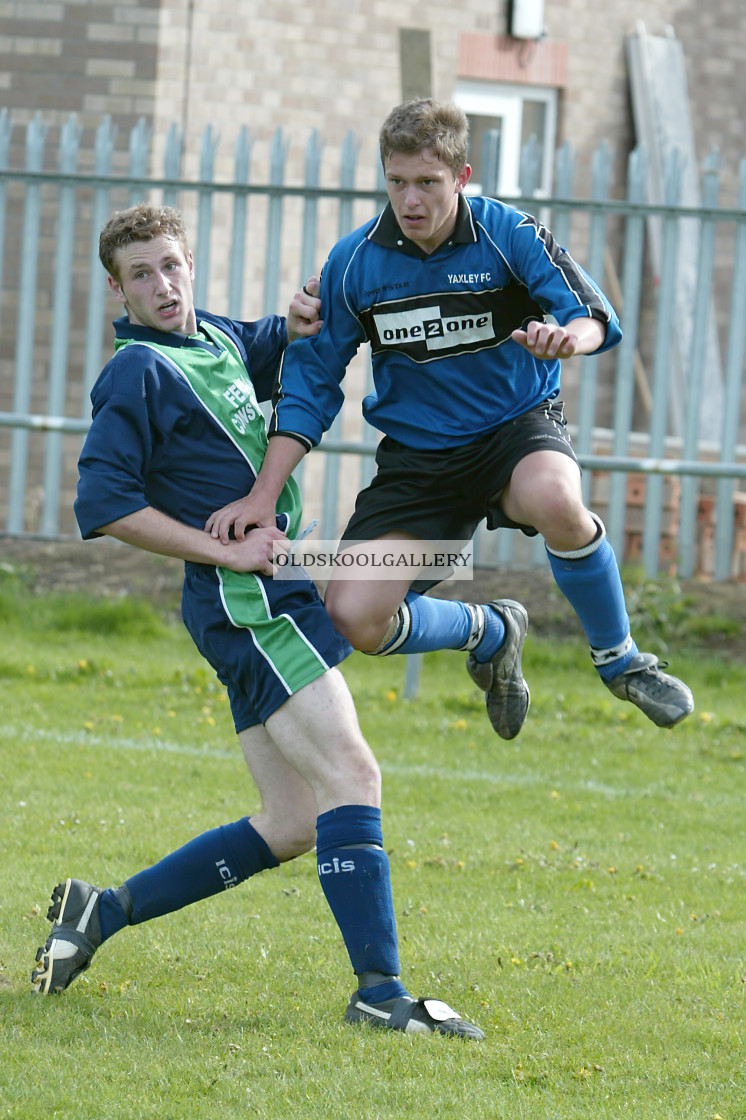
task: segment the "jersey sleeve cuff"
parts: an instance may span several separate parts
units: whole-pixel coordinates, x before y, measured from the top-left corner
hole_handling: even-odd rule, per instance
[[[315,442],[308,437],[300,433],[289,430],[273,430],[268,433],[269,439],[279,435],[291,438],[302,444],[306,451],[309,451],[316,446]]]

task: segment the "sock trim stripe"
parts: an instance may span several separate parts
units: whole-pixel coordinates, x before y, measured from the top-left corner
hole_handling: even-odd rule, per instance
[[[587,545],[575,550],[563,551],[552,549],[546,546],[548,553],[560,559],[566,559],[575,560],[582,559],[597,551],[606,536],[606,532],[604,524],[600,518],[595,513],[591,512],[591,514],[598,527],[596,535]]]
[[[393,637],[383,646],[370,652],[374,655],[383,656],[395,653],[407,640],[410,636],[412,631],[412,614],[409,605],[404,600],[397,610],[397,624],[396,631]]]
[[[616,646],[603,649],[590,647],[591,658],[595,667],[601,667],[619,659],[625,655],[632,648],[633,642],[631,635],[629,632],[625,639]]]

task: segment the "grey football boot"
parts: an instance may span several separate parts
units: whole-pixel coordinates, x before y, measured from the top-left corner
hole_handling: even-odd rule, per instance
[[[666,666],[666,662],[660,662],[654,654],[637,652],[620,674],[605,683],[607,688],[618,698],[629,701],[635,705],[657,726],[671,728],[684,719],[695,709],[692,692],[686,684],[677,678],[663,672],[658,666]]]
[[[493,609],[501,616],[505,626],[504,642],[488,662],[478,662],[471,652],[467,658],[466,667],[473,680],[485,694],[487,712],[493,728],[501,738],[508,740],[517,736],[526,718],[530,703],[529,687],[522,674],[521,655],[528,628],[528,616],[524,607],[518,602],[508,599],[491,601],[484,609]]]
[[[359,992],[354,992],[350,1000],[345,1015],[346,1022],[363,1022],[375,1027],[398,1030],[408,1033],[437,1033],[479,1040],[485,1039],[485,1032],[475,1025],[462,1019],[460,1015],[442,1001],[431,999],[415,999],[407,994],[380,1003],[370,1004],[362,1000]]]
[[[77,879],[68,879],[54,887],[47,917],[54,924],[45,945],[37,951],[36,960],[39,967],[33,970],[31,977],[33,990],[41,994],[48,994],[64,990],[79,975],[88,968],[95,952],[101,943],[101,934],[99,918],[99,902],[103,889]]]

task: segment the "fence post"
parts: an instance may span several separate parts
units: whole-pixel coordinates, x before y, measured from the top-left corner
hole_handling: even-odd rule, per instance
[[[691,342],[686,391],[683,454],[684,459],[697,460],[709,320],[711,304],[711,286],[714,263],[715,243],[715,225],[712,218],[702,217],[700,221],[699,249],[692,321]],[[696,567],[695,533],[697,518],[698,479],[694,476],[684,476],[681,481],[677,570],[682,577],[689,578],[693,575]],[[702,188],[702,206],[715,208],[718,204],[719,176],[722,163],[715,148],[705,161]]]
[[[174,121],[170,127],[167,135],[164,156],[164,174],[166,179],[177,180],[181,178],[181,166],[183,147],[183,133]],[[176,207],[178,203],[178,191],[174,188],[169,187],[164,190],[163,201],[165,205]]]
[[[653,402],[650,427],[649,456],[659,458],[664,457],[669,409],[669,390],[671,374],[671,353],[676,292],[679,216],[669,213],[663,218],[663,229],[657,328],[654,350],[654,369]],[[659,567],[659,560],[663,475],[653,474],[647,478],[642,551],[644,568],[648,577],[656,577]],[[679,204],[682,173],[682,157],[679,149],[673,149],[667,163],[664,204],[673,208]]]
[[[317,237],[318,197],[310,192],[304,199],[300,273],[299,284],[304,284],[311,275],[316,275],[320,270],[316,261]],[[314,129],[308,139],[305,154],[305,187],[310,188],[318,187],[320,179],[320,168],[323,143],[319,139],[318,129]],[[302,487],[306,461],[305,455],[294,471],[295,480]]]
[[[555,166],[555,194],[560,198],[573,199],[573,183],[576,166],[577,153],[568,139],[557,151]],[[552,217],[552,232],[559,245],[566,246],[569,241],[569,235],[571,213],[570,208],[556,205]]]
[[[143,200],[144,193],[147,189],[147,163],[149,147],[153,129],[147,124],[145,117],[140,117],[137,123],[131,130],[129,141],[129,151],[130,161],[129,174],[132,179],[139,179],[143,182],[134,182],[130,188],[129,197],[129,205],[134,205]]]
[[[739,185],[738,206],[744,213],[738,221],[734,244],[734,263],[725,373],[724,403],[721,442],[721,458],[727,462],[735,462],[738,437],[741,393],[743,382],[746,310],[746,157],[739,163]],[[733,516],[733,480],[728,478],[718,479],[715,542],[715,578],[721,580],[730,577],[734,529]]]
[[[326,453],[322,494],[321,539],[335,539],[337,534],[339,494],[340,455],[335,452]],[[342,144],[340,178],[340,187],[344,190],[354,190],[357,158],[359,147],[351,130],[346,135]],[[342,237],[352,229],[353,204],[351,199],[341,197],[338,220],[338,238]],[[342,414],[340,411],[329,428],[328,435],[331,440],[341,438],[342,430]]]
[[[50,362],[47,412],[52,416],[64,415],[68,361],[68,349],[70,314],[70,265],[74,255],[75,203],[76,185],[64,182],[60,185],[55,266],[52,331],[50,341]],[[62,432],[50,430],[46,440],[41,531],[44,536],[53,536],[58,527],[62,444]],[[83,130],[78,124],[75,114],[71,114],[61,130],[59,160],[60,172],[64,175],[76,172],[79,146]]]
[[[248,216],[248,194],[237,190],[234,196],[233,217],[229,268],[228,315],[234,319],[242,319],[243,288]],[[243,125],[236,140],[234,181],[238,185],[248,184],[249,178],[251,152],[253,144],[247,127]]]
[[[644,254],[645,218],[640,213],[627,215],[625,231],[621,285],[621,311],[623,322],[623,337],[618,349],[614,398],[614,416],[613,455],[621,458],[628,454],[630,434],[633,416],[635,380],[634,369],[638,335]],[[624,556],[624,528],[626,517],[626,473],[611,471],[607,525],[609,540],[620,558]],[[647,190],[648,161],[646,148],[639,146],[629,154],[627,179],[627,200],[635,204],[645,203]]]
[[[0,185],[0,318],[2,311],[3,274],[4,262],[6,215],[6,203],[7,189],[5,180],[1,180]],[[4,107],[0,112],[0,170],[6,170],[8,166],[9,151],[12,127],[8,110]]]
[[[195,254],[195,269],[194,300],[196,306],[204,309],[207,301],[209,277],[212,219],[212,207],[213,191],[208,187],[200,187],[198,194],[197,240]],[[215,156],[219,141],[219,133],[214,136],[211,123],[204,130],[201,141],[200,152],[199,179],[203,182],[209,183],[213,182]]]
[[[598,355],[592,354],[581,357],[581,371],[579,392],[577,445],[579,454],[591,453],[596,405]],[[588,272],[593,279],[602,286],[604,251],[606,240],[606,218],[602,209],[591,213],[587,265]],[[608,143],[604,139],[592,156],[592,200],[604,202],[608,198],[613,156]],[[585,503],[590,500],[590,492],[592,472],[583,475],[582,485]]]
[[[304,197],[301,260],[301,272],[299,283],[303,283],[318,271],[318,265],[316,261],[317,241],[318,197],[313,194],[308,194]],[[320,168],[323,143],[319,139],[318,130],[314,129],[307,141],[305,159],[305,185],[309,188],[317,188],[320,180]]]
[[[92,211],[89,259],[89,269],[82,409],[84,417],[90,414],[90,392],[99,374],[103,342],[105,300],[107,293],[104,269],[100,262],[98,252],[100,232],[108,217],[109,203],[109,186],[102,184],[95,187]],[[94,167],[96,176],[110,176],[114,145],[118,129],[112,124],[110,116],[106,115],[97,129],[95,146]]]
[[[14,412],[28,414],[31,395],[33,368],[33,352],[39,243],[41,190],[40,183],[31,180],[26,183],[21,243],[22,258],[19,291],[15,361]],[[23,533],[29,431],[16,427],[12,432],[7,526],[9,533]],[[26,171],[41,172],[43,168],[43,154],[48,127],[38,111],[26,127]]]
[[[282,196],[278,191],[270,194],[268,205],[266,253],[265,258],[265,278],[263,315],[276,313],[279,297],[279,289],[282,219]],[[282,127],[275,132],[272,140],[270,154],[270,185],[278,187],[284,183],[285,163],[288,146],[283,140]]]

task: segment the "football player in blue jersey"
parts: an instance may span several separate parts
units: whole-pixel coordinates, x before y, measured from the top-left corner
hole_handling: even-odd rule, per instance
[[[293,481],[281,486],[271,524],[222,543],[203,529],[211,509],[250,490],[266,450],[266,429],[258,402],[270,395],[277,366],[288,340],[318,331],[316,308],[306,296],[296,295],[286,319],[273,314],[255,322],[237,322],[193,307],[193,262],[180,212],[143,203],[114,215],[100,235],[100,256],[124,315],[115,322],[115,351],[92,390],[93,420],[80,457],[76,514],[84,539],[106,534],[143,549],[185,560],[182,614],[194,641],[227,688],[236,731],[261,800],[259,812],[206,831],[116,887],[104,889],[74,877],[56,885],[47,917],[54,923],[31,976],[35,991],[45,994],[63,990],[88,967],[98,947],[121,929],[168,913],[229,888],[316,847],[319,880],[343,938],[358,983],[345,1011],[345,1019],[408,1032],[434,1032],[480,1040],[485,1033],[439,1000],[412,998],[399,977],[398,944],[388,861],[382,839],[379,766],[361,732],[352,700],[338,666],[351,647],[335,629],[311,580],[273,580],[273,561],[296,535],[301,513],[298,489]]]
[[[561,360],[610,349],[622,338],[618,319],[607,298],[585,271],[535,218],[493,198],[466,196],[468,123],[462,109],[427,98],[403,103],[391,111],[380,132],[380,150],[389,202],[382,213],[335,244],[322,271],[320,295],[321,330],[286,349],[277,386],[267,457],[250,496],[214,512],[206,526],[223,541],[233,528],[238,539],[247,525],[273,525],[277,496],[293,468],[329,427],[344,400],[341,385],[348,364],[362,342],[371,344],[374,388],[362,405],[366,419],[382,432],[374,481],[359,494],[341,546],[377,557],[394,538],[468,541],[480,523],[542,535],[556,582],[573,607],[589,641],[592,662],[612,694],[634,704],[658,726],[672,727],[694,710],[691,691],[683,682],[663,672],[655,654],[640,652],[632,636],[617,561],[600,518],[583,504],[580,470],[567,431],[561,392]],[[468,650],[467,671],[484,692],[493,729],[507,740],[518,734],[529,708],[529,690],[522,673],[521,652],[527,629],[527,611],[513,600],[472,605],[423,595],[424,586],[404,579],[361,583],[333,577],[324,601],[337,627],[357,649],[376,656],[448,648]]]

